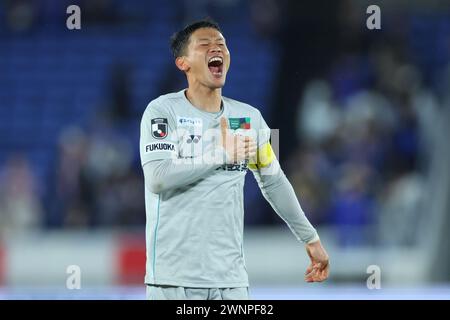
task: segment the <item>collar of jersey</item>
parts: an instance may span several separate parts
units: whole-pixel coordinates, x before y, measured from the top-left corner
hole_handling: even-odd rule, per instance
[[[184,89],[179,92],[182,97],[188,106],[196,112],[202,115],[210,118],[213,120],[219,121],[222,116],[226,116],[227,112],[227,105],[222,96],[222,108],[220,112],[216,113],[204,111],[198,108],[191,104],[191,103],[187,98],[184,92],[188,89]]]

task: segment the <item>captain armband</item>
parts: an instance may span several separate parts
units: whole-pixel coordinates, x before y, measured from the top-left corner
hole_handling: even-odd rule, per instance
[[[270,144],[270,142],[266,142],[266,143],[259,147],[258,148],[256,156],[256,159],[250,159],[249,163],[248,164],[249,169],[254,170],[263,168],[267,167],[274,161],[275,157],[274,151],[273,150]]]

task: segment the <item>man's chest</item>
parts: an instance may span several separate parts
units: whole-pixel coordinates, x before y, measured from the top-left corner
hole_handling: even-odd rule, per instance
[[[244,135],[256,138],[256,129],[253,124],[251,116],[247,113],[241,112],[235,112],[215,117],[204,117],[189,113],[177,114],[175,119],[176,127],[176,135],[178,142],[179,156],[183,158],[197,157],[207,152],[213,148],[215,144],[219,143],[222,136],[220,125],[220,121],[221,117],[226,117],[228,128],[233,133],[237,135]]]

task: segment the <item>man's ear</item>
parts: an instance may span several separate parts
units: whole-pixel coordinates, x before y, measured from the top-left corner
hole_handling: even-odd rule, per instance
[[[176,58],[175,63],[178,69],[184,72],[187,72],[189,69],[190,68],[184,56],[181,56]]]

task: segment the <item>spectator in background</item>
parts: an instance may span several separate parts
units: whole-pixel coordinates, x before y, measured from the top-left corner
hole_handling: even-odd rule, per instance
[[[7,233],[13,233],[15,234],[37,229],[41,226],[43,211],[39,193],[39,188],[36,177],[34,176],[27,159],[21,154],[14,154],[8,158],[6,164],[0,173],[0,234]]]
[[[104,226],[117,226],[129,221],[132,224],[138,221],[145,222],[145,213],[143,205],[136,200],[143,196],[143,184],[138,177],[137,168],[132,166],[133,155],[133,151],[131,142],[107,122],[96,121],[96,126],[89,130],[89,143],[86,163],[84,169],[87,173],[87,182],[94,193],[95,205],[94,203],[95,211],[91,212],[94,215],[95,223]]]
[[[109,81],[109,86],[108,88],[109,92],[108,96],[110,97],[108,102],[109,104],[109,116],[112,121],[117,123],[124,122],[130,119],[132,115],[131,102],[131,69],[128,65],[121,63],[117,63],[112,66],[111,73]]]
[[[130,141],[117,132],[106,118],[98,118],[95,122],[95,128],[85,131],[79,128],[70,128],[63,132],[60,141],[60,152],[57,176],[56,196],[58,204],[55,209],[55,217],[63,217],[58,223],[68,227],[101,227],[142,225],[145,221],[145,213],[142,199],[144,187],[136,166],[133,166],[133,152]]]
[[[68,127],[61,135],[59,141],[59,153],[56,177],[56,183],[53,218],[49,220],[51,225],[62,225],[70,227],[87,227],[90,223],[90,215],[93,210],[93,193],[92,189],[87,181],[88,177],[85,168],[88,155],[88,138],[84,132],[78,127]]]

